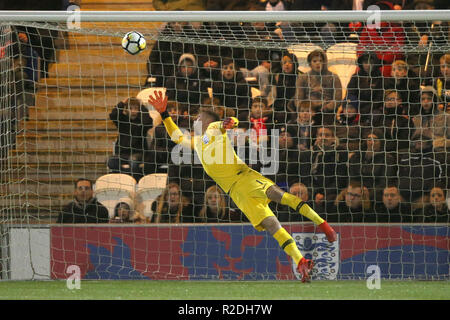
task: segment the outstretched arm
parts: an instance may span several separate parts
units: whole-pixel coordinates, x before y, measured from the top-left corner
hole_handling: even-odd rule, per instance
[[[167,108],[168,96],[163,97],[162,91],[155,91],[155,97],[149,96],[149,102],[160,114],[163,121],[165,127],[169,135],[174,142],[178,144],[182,144],[182,145],[192,149],[193,147],[193,142],[191,138],[190,141],[186,141],[186,139],[183,133],[173,121],[166,109]]]

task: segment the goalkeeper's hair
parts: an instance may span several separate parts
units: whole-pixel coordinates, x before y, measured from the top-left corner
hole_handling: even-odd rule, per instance
[[[202,113],[206,114],[207,116],[211,121],[212,122],[220,121],[220,116],[216,113],[211,110],[208,110],[202,109],[201,112]]]

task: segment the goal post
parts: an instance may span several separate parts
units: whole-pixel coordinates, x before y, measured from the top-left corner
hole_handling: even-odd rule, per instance
[[[77,264],[84,279],[152,279],[291,280],[299,277],[287,256],[270,236],[254,231],[244,214],[204,171],[194,153],[175,145],[167,135],[158,113],[148,103],[148,95],[161,88],[168,96],[171,116],[188,137],[194,130],[194,120],[201,110],[210,109],[221,117],[236,116],[240,127],[228,133],[238,154],[250,167],[265,174],[284,190],[305,197],[306,201],[339,232],[339,241],[331,246],[312,223],[287,207],[270,203],[270,207],[305,255],[318,261],[312,279],[366,279],[368,266],[378,265],[384,279],[447,279],[450,250],[448,243],[449,222],[450,78],[450,10],[383,11],[374,7],[370,11],[232,11],[0,11],[0,279],[58,279],[67,277],[67,267]],[[92,181],[93,196],[106,208],[108,217],[97,224],[69,224],[57,222],[64,207],[81,196],[75,183],[81,178]],[[129,30],[141,33],[147,42],[146,50],[132,56],[121,48],[122,38]],[[139,126],[140,135],[133,133],[134,145],[122,154],[124,137]],[[134,97],[142,104],[137,122],[125,110],[135,102]],[[119,203],[128,208],[131,218],[116,217]],[[177,211],[170,213],[170,193],[174,193]],[[143,130],[146,117],[153,125]]]

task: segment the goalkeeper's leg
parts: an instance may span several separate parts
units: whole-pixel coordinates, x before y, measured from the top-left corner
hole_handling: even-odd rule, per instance
[[[299,250],[294,240],[290,234],[281,226],[278,220],[275,216],[270,216],[261,221],[260,226],[262,227],[272,235],[276,239],[280,246],[293,260],[297,266],[297,270],[302,276],[302,282],[310,282],[310,274],[313,268],[314,264],[311,260],[305,259]]]
[[[333,242],[337,240],[337,235],[335,231],[331,228],[326,221],[322,218],[306,203],[296,196],[282,190],[276,185],[273,185],[269,188],[268,188],[266,193],[268,198],[271,200],[288,206],[297,212],[298,212],[312,221],[325,233],[329,242]]]

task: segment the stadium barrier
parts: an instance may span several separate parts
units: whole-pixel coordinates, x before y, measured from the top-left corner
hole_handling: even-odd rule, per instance
[[[129,279],[162,280],[166,279],[189,280],[295,280],[298,276],[291,262],[272,237],[263,232],[258,232],[249,224],[213,224],[203,225],[187,224],[183,225],[94,226],[52,225],[27,228],[11,226],[10,234],[10,279],[14,280],[35,278],[68,279],[68,267],[75,265],[79,267],[81,279]],[[313,224],[292,223],[283,225],[291,234],[306,257],[313,258],[316,263],[312,280],[368,279],[370,266],[379,266],[381,279],[449,280],[450,243],[450,229],[449,225],[389,224],[336,224],[335,228],[339,235],[337,243],[329,244],[323,234],[317,233]],[[28,251],[33,253],[32,259],[27,255]]]

